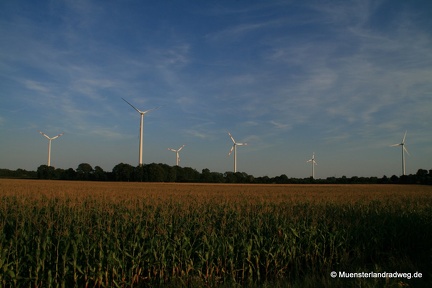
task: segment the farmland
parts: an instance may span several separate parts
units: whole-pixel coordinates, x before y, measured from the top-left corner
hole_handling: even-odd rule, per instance
[[[0,185],[0,287],[185,287],[349,287],[431,287],[432,265],[432,187],[411,185],[259,185],[91,182],[24,180],[2,180]],[[422,278],[366,278],[346,279],[329,277],[332,271],[349,273],[390,272],[422,273]]]

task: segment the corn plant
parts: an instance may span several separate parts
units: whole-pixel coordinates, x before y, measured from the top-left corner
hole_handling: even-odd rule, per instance
[[[432,268],[432,199],[430,187],[417,191],[403,191],[397,196],[391,189],[378,193],[366,190],[364,186],[307,186],[303,187],[289,186],[167,185],[125,184],[113,188],[105,185],[85,192],[73,182],[57,186],[57,182],[36,182],[34,189],[3,190],[7,183],[0,187],[0,287],[145,287],[149,286],[220,287],[244,286],[253,287],[330,286],[362,286],[371,287],[401,284],[395,279],[387,283],[385,279],[337,280],[329,278],[329,271],[420,271],[425,275],[423,279],[411,280],[406,285],[429,285]],[[43,184],[48,185],[46,191],[41,188]]]

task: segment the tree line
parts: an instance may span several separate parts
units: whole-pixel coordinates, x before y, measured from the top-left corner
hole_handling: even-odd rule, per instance
[[[0,169],[0,178],[7,178],[49,179],[58,180],[104,181],[143,182],[163,182],[232,183],[269,184],[417,184],[432,185],[432,170],[418,169],[417,174],[405,175],[399,177],[395,175],[390,177],[384,176],[380,178],[376,177],[348,177],[344,176],[340,177],[328,177],[324,179],[313,179],[312,177],[302,178],[290,178],[284,174],[274,177],[265,176],[255,177],[244,172],[224,172],[226,173],[212,172],[207,168],[199,172],[195,169],[189,167],[171,166],[160,163],[153,163],[135,167],[129,164],[122,163],[118,164],[110,171],[105,171],[99,166],[92,167],[89,163],[80,163],[76,169],[71,168],[67,169],[55,168],[51,166],[43,165],[39,166],[36,171],[29,171],[22,169],[13,170],[5,169]]]

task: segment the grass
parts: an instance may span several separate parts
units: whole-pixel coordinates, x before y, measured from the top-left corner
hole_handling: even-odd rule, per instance
[[[71,182],[60,181],[0,180],[0,287],[252,287],[430,287],[432,266],[432,186],[356,185],[235,185]],[[421,272],[424,276],[419,279],[388,278],[348,279],[330,278],[330,271],[363,272]]]

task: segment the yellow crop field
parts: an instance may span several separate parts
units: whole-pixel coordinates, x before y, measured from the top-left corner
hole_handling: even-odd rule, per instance
[[[432,187],[417,185],[371,185],[367,184],[345,185],[287,184],[288,185],[278,184],[234,184],[178,183],[100,182],[45,180],[28,180],[0,179],[0,196],[22,196],[26,199],[53,198],[66,198],[78,200],[87,197],[99,197],[111,201],[133,200],[138,201],[162,201],[173,200],[183,202],[193,199],[200,201],[226,201],[259,203],[266,202],[276,203],[289,201],[300,202],[311,202],[354,203],[360,201],[383,201],[400,202],[417,200],[426,204],[432,200]]]
[[[370,287],[427,286],[431,285],[432,259],[432,187],[411,185],[261,185],[215,184],[136,183],[22,180],[0,179],[0,287],[240,287]],[[393,272],[410,274],[381,274]],[[361,277],[351,278],[345,275],[356,275]]]

